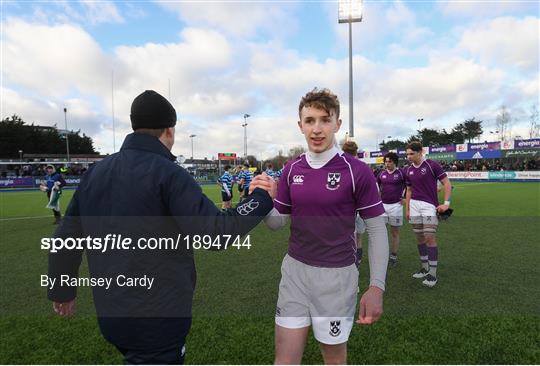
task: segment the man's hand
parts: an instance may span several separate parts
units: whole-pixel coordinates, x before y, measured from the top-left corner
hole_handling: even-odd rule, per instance
[[[356,320],[356,323],[366,325],[372,324],[379,320],[383,312],[383,291],[379,288],[371,285],[363,295],[360,301],[360,307],[358,316],[358,320]]]
[[[58,302],[53,302],[53,309],[58,315],[66,317],[73,315],[75,311],[75,305],[76,301],[75,299],[71,300],[72,301],[62,303]]]
[[[259,188],[266,190],[270,195],[272,199],[276,196],[277,189],[277,185],[273,178],[269,176],[263,173],[254,178],[250,185],[248,192],[250,195],[254,189]]]
[[[442,205],[437,206],[437,212],[441,213],[447,211],[449,207],[449,205],[442,204]]]

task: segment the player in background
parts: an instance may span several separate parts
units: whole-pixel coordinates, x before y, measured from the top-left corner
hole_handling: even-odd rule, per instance
[[[359,266],[362,260],[363,255],[362,242],[362,237],[366,230],[365,223],[357,211],[355,218],[355,235],[357,247],[357,265]],[[347,153],[356,158],[358,158],[358,146],[354,141],[350,140],[343,143],[342,150]]]
[[[358,293],[358,270],[356,265],[355,216],[357,209],[366,223],[369,240],[370,286],[361,297],[357,324],[372,324],[380,318],[383,310],[383,296],[388,259],[388,238],[383,216],[384,210],[371,169],[361,161],[340,151],[335,144],[335,135],[341,125],[339,117],[339,102],[336,96],[326,89],[314,89],[302,98],[299,105],[299,118],[298,125],[307,142],[308,152],[286,163],[278,187],[278,194],[274,202],[274,208],[264,221],[273,230],[280,229],[291,217],[291,234],[289,240],[288,253],[283,260],[276,313],[275,345],[276,349],[275,364],[300,364],[310,327],[320,345],[325,364],[345,364],[347,360],[347,343],[353,324]]]
[[[393,267],[397,265],[399,244],[400,240],[400,228],[403,223],[403,206],[405,203],[405,193],[406,189],[405,182],[405,177],[403,173],[398,167],[399,159],[397,154],[393,152],[388,152],[384,157],[385,169],[380,172],[377,177],[377,181],[379,188],[383,205],[385,209],[385,217],[386,221],[390,226],[391,238],[391,248],[389,262],[389,266]]]
[[[248,162],[246,161],[243,166],[243,170],[240,172],[239,176],[240,180],[239,184],[242,188],[242,190],[241,197],[249,195],[248,194],[249,187],[253,178],[253,173],[249,170],[250,166]]]
[[[40,186],[40,189],[47,194],[48,202],[47,208],[48,206],[52,209],[55,220],[52,224],[59,224],[61,220],[61,213],[59,203],[59,199],[61,192],[62,187],[66,186],[66,182],[60,173],[58,173],[53,165],[50,164],[46,166],[46,171],[47,173],[43,181]],[[51,195],[53,195],[53,200],[51,200]]]
[[[267,175],[275,179],[276,177],[277,172],[273,170],[273,164],[271,163],[267,163],[265,172],[266,174]]]
[[[423,157],[423,148],[421,142],[413,142],[407,145],[406,151],[407,157],[411,164],[405,170],[405,176],[407,188],[406,195],[406,217],[412,225],[417,240],[421,266],[420,270],[413,274],[414,278],[424,279],[422,284],[428,287],[434,287],[438,281],[437,275],[438,259],[438,246],[436,238],[436,232],[438,224],[437,212],[441,213],[447,211],[450,205],[451,189],[450,180],[438,162]],[[444,188],[444,203],[439,205],[437,193],[437,181],[441,182]]]
[[[227,164],[224,168],[224,173],[218,180],[218,184],[221,188],[222,202],[222,208],[224,209],[231,208],[231,206],[233,195],[233,178],[229,171],[231,167]]]

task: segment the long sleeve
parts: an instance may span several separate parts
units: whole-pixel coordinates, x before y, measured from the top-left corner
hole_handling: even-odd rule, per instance
[[[61,302],[65,302],[75,299],[77,292],[77,288],[73,287],[61,286],[60,279],[62,275],[67,275],[70,277],[78,277],[79,269],[82,259],[83,250],[62,248],[55,253],[50,252],[48,258],[48,277],[56,279],[54,288],[48,290],[48,298],[53,301]],[[82,236],[82,231],[79,210],[78,191],[76,191],[67,209],[66,214],[55,232],[54,237],[59,238],[77,238]]]

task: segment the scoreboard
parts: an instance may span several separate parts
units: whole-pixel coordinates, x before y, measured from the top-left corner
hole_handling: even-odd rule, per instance
[[[236,153],[218,153],[218,160],[235,160],[237,158]]]

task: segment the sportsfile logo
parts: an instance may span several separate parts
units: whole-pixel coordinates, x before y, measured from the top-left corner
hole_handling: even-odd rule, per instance
[[[304,175],[294,175],[293,178],[293,184],[303,184],[304,180]]]

